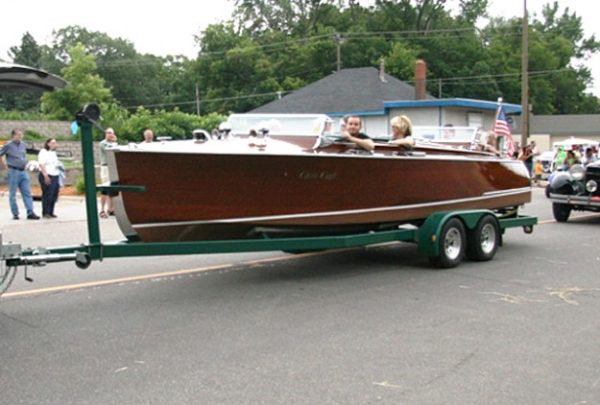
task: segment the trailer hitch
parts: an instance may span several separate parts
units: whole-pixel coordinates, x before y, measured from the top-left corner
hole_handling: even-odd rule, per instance
[[[23,266],[23,271],[24,279],[28,282],[33,282],[34,280],[28,273],[30,266],[42,267],[49,263],[53,263],[70,261],[74,261],[77,267],[81,269],[85,269],[89,267],[92,261],[89,252],[83,251],[75,251],[71,253],[52,253],[44,248],[30,249],[23,250],[21,245],[12,243],[4,244],[2,240],[2,233],[0,233],[0,297],[10,287],[15,277],[19,266]]]

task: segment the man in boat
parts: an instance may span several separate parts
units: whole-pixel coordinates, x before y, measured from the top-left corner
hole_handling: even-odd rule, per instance
[[[408,148],[414,146],[415,142],[412,136],[412,124],[409,118],[404,115],[393,117],[390,122],[392,130],[392,138],[389,143],[402,146]]]
[[[345,139],[355,144],[359,147],[365,150],[370,151],[374,150],[375,146],[373,141],[365,134],[360,131],[362,126],[360,117],[356,116],[349,116],[346,121],[345,130],[341,134]]]
[[[143,143],[152,143],[154,140],[154,134],[152,130],[150,128],[146,128],[143,132],[143,139],[144,137]]]

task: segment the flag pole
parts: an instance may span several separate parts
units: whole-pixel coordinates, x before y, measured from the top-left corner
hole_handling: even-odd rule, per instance
[[[496,120],[497,120],[500,113],[501,107],[502,107],[503,99],[502,97],[498,97],[497,102]]]
[[[502,107],[503,98],[502,97],[498,97],[497,102],[497,107],[494,124],[494,132],[496,132],[496,124],[498,121]],[[502,134],[501,141],[500,150],[503,157],[506,153],[506,137]],[[497,132],[495,136],[498,136]]]

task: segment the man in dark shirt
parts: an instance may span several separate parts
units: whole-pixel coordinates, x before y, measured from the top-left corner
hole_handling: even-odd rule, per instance
[[[349,141],[354,143],[361,148],[370,151],[374,150],[375,146],[373,141],[365,134],[360,131],[362,126],[360,117],[356,116],[348,116],[345,125],[345,130],[341,134]]]
[[[19,220],[19,211],[16,200],[16,195],[17,187],[20,191],[27,211],[27,219],[38,220],[40,217],[33,212],[33,202],[31,192],[29,176],[26,170],[27,161],[26,156],[26,145],[22,142],[23,134],[21,129],[13,129],[11,132],[12,139],[3,146],[0,150],[0,156],[6,156],[6,166],[0,158],[0,168],[4,169],[8,168],[9,201],[13,219]]]

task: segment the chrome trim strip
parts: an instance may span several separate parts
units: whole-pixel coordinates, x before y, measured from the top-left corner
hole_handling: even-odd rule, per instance
[[[130,149],[122,146],[112,149],[117,153],[181,154],[186,155],[213,155],[226,156],[224,155],[239,156],[292,157],[317,158],[356,159],[391,159],[396,160],[400,159],[421,161],[425,159],[440,161],[473,162],[487,162],[500,163],[525,167],[521,161],[516,160],[505,157],[500,158],[493,156],[481,155],[475,152],[464,151],[466,153],[448,151],[448,153],[428,153],[424,151],[425,155],[395,154],[388,154],[375,150],[375,152],[370,154],[335,152],[323,150],[311,150],[311,152],[286,153],[272,152],[267,149],[261,150],[245,150],[235,153],[230,151],[219,153],[213,151],[181,150],[174,150]],[[390,153],[397,151],[390,149]],[[416,152],[422,152],[417,149]]]
[[[349,210],[302,214],[275,215],[271,216],[253,217],[235,218],[215,220],[193,221],[186,221],[137,224],[133,225],[133,229],[142,228],[193,225],[213,224],[246,223],[287,219],[292,219],[312,217],[335,216],[354,214],[361,214],[369,212],[381,212],[441,206],[443,205],[479,201],[496,198],[500,195],[509,196],[532,192],[529,186],[528,188],[523,188],[507,190],[503,192],[493,192],[493,195],[485,194],[479,197],[467,198],[426,203],[366,209]]]
[[[570,196],[551,193],[550,196],[550,200],[556,203],[572,205],[582,205],[593,207],[600,207],[600,202],[594,201],[591,200],[591,196]]]
[[[505,190],[492,191],[481,194],[485,196],[489,196],[506,195],[519,194],[523,192],[530,192],[532,191],[532,187],[525,187],[523,188],[508,190],[509,191]]]

